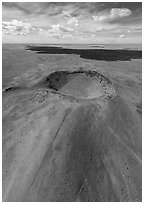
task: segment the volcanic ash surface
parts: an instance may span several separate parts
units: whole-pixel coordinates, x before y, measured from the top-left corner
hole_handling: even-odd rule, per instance
[[[56,71],[43,78],[39,79],[33,85],[26,84],[25,87],[13,87],[4,90],[3,95],[3,201],[27,201],[40,202],[65,201],[70,202],[89,201],[94,202],[109,201],[141,201],[141,138],[139,129],[135,121],[135,117],[113,82],[109,79],[95,71],[85,71],[81,70],[72,72],[64,71]]]

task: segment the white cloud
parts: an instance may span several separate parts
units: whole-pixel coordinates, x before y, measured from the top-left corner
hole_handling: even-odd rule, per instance
[[[94,24],[89,26],[89,31],[93,33],[102,32],[102,33],[106,32],[110,32],[117,31],[119,29],[119,25],[115,24],[111,24],[101,23],[96,23]]]
[[[60,31],[60,24],[56,24],[58,25],[52,25],[52,28],[48,30],[50,33],[59,33]]]
[[[74,37],[70,34],[66,34],[62,35],[62,38],[70,38]]]
[[[92,16],[93,20],[96,21],[102,21],[112,19],[124,17],[128,16],[132,13],[131,12],[129,9],[125,8],[113,8],[109,11],[111,12],[105,12],[105,13],[103,12],[99,14],[96,16]]]
[[[76,26],[80,26],[79,25],[77,18],[73,17],[67,21],[67,24]]]
[[[106,16],[92,16],[93,20],[96,21],[102,21],[106,19],[108,17]]]
[[[21,35],[25,35],[29,33],[31,28],[32,28],[32,25],[28,23],[25,23],[21,21],[19,21],[16,19],[15,19],[11,21],[3,21],[2,24],[2,30],[5,35],[5,33],[8,34]]]
[[[52,25],[50,29],[43,29],[39,28],[38,31],[40,35],[44,35],[46,37],[52,37],[67,38],[72,37],[71,33],[74,32],[74,29],[70,28],[71,27],[66,27],[62,26],[59,24],[56,24]]]
[[[74,29],[70,27],[66,27],[59,25],[61,24],[58,24],[54,25],[56,24],[52,25],[52,28],[50,29],[49,30],[50,33],[55,33],[68,32],[73,32],[74,30]]]
[[[61,31],[66,32],[74,32],[74,29],[70,27],[65,27],[61,26],[60,30],[61,28]]]
[[[129,9],[125,8],[112,8],[110,13],[110,17],[112,18],[123,17],[128,16],[132,13],[131,12]]]
[[[67,17],[71,17],[71,15],[69,11],[63,11],[62,15],[63,13],[63,16]]]
[[[97,32],[108,30],[110,30],[110,28],[106,28],[106,27],[101,26],[97,28],[96,29]]]
[[[45,29],[38,28],[38,30],[39,34],[44,36],[47,37],[51,37],[55,36],[60,37],[60,34],[54,33],[50,33],[49,30],[45,30]]]
[[[32,29],[33,31],[37,31],[37,29],[33,27]]]
[[[118,37],[122,38],[126,36],[125,35],[121,35]]]

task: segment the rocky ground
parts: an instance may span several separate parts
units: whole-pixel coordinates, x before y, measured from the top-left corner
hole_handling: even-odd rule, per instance
[[[141,157],[142,141],[141,123],[142,103],[142,86],[142,66],[141,59],[137,59],[129,61],[102,61],[86,59],[81,58],[77,55],[55,55],[39,54],[25,50],[25,46],[21,45],[10,46],[6,45],[3,48],[3,135],[2,139],[3,149],[3,201],[41,201],[65,201],[69,202],[80,201],[141,201],[142,199],[142,161]]]

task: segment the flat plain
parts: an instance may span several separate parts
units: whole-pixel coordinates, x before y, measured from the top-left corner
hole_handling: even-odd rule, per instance
[[[109,201],[142,201],[142,109],[142,64],[141,53],[137,52],[136,55],[130,52],[128,57],[123,53],[113,60],[113,55],[105,60],[103,58],[103,53],[100,60],[96,59],[93,50],[93,59],[89,59],[85,57],[80,57],[81,54],[86,57],[86,50],[82,49],[81,53],[79,54],[77,50],[67,54],[65,50],[59,53],[44,53],[42,49],[37,45],[30,46],[26,45],[3,45],[2,58],[2,83],[3,87],[2,100],[3,111],[2,142],[3,170],[2,174],[3,180],[3,201],[19,202],[26,201],[40,202],[65,201],[70,202],[89,201],[94,202]],[[40,53],[36,51],[42,50]]]

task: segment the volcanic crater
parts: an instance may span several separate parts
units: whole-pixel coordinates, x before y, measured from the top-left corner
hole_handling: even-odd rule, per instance
[[[13,202],[31,202],[67,202],[82,201],[99,202],[138,201],[142,201],[141,194],[142,190],[141,181],[141,126],[140,122],[141,118],[133,113],[133,109],[125,95],[126,86],[122,87],[122,84],[112,77],[112,80],[97,71],[93,71],[78,67],[77,70],[67,71],[56,71],[50,72],[47,67],[46,72],[36,74],[31,78],[28,74],[16,81],[18,83],[10,83],[4,91],[3,96],[3,200]]]
[[[113,85],[110,79],[109,79],[103,75],[95,71],[87,71],[81,70],[79,71],[56,71],[52,73],[48,76],[42,79],[37,85],[39,87],[46,88],[52,90],[61,94],[75,97],[80,99],[84,99],[105,98],[112,98],[115,94],[115,90]]]

